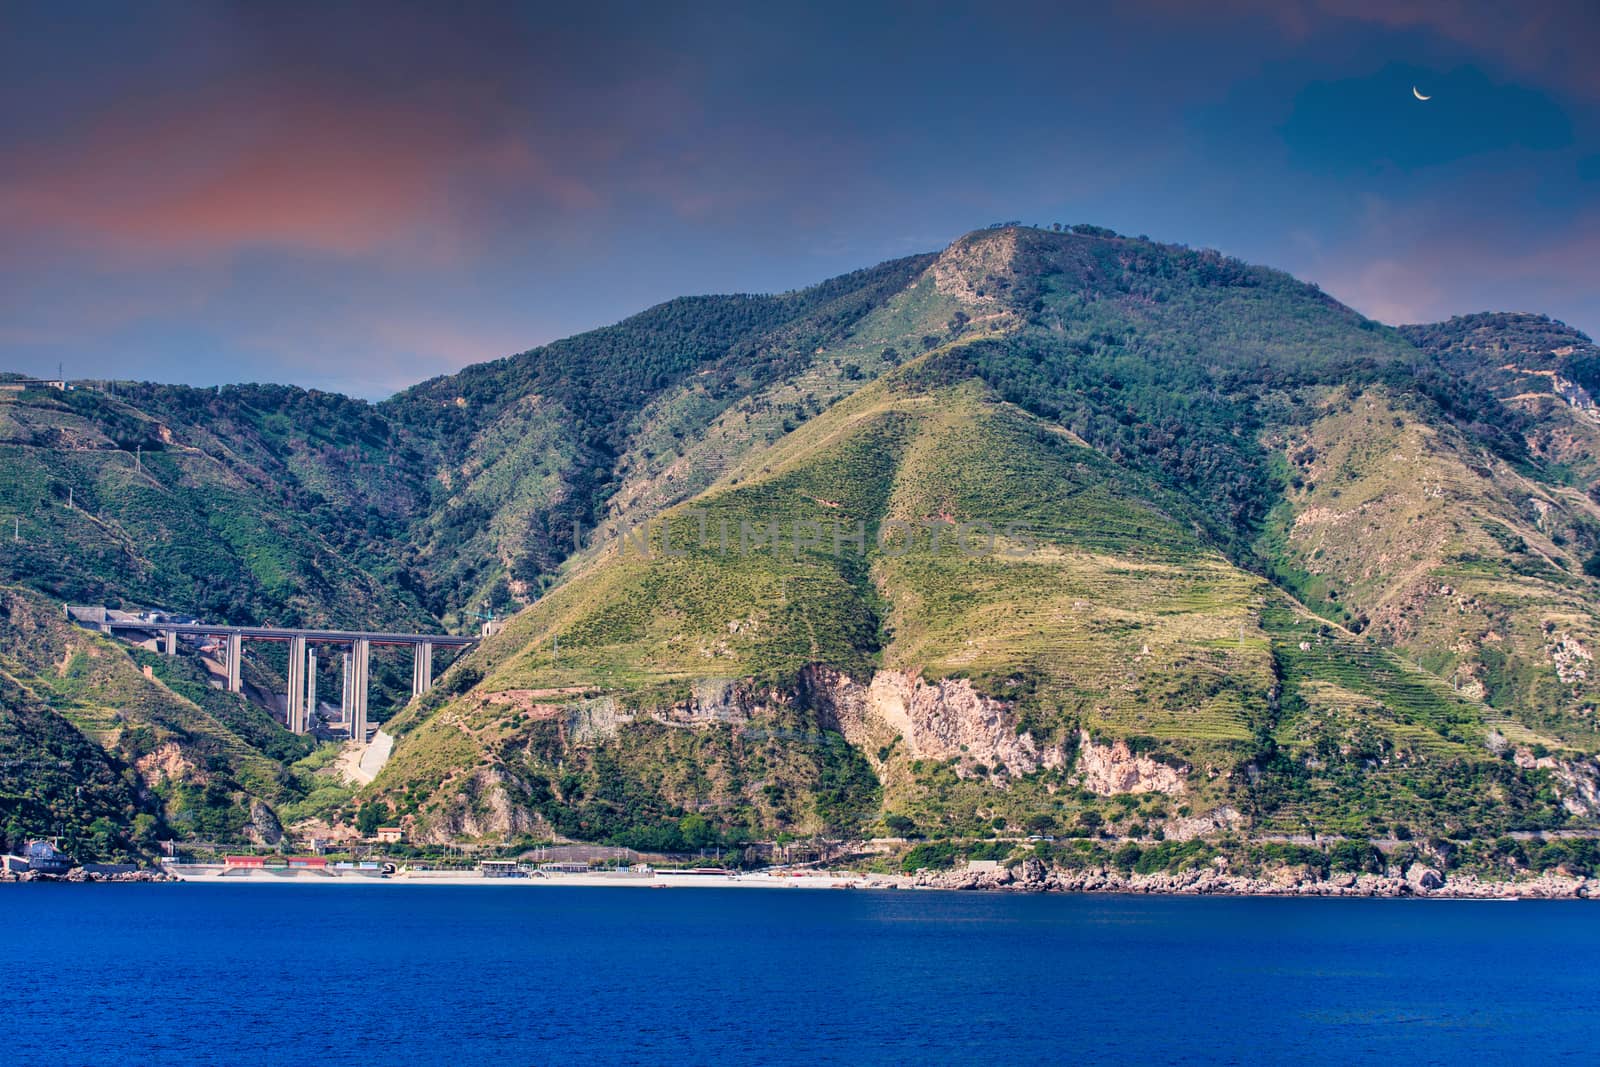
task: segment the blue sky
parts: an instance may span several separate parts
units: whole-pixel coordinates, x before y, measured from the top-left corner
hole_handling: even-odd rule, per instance
[[[1593,334],[1600,322],[1600,7],[1318,0],[1277,4],[1243,1],[1211,6],[1132,2],[1108,12],[1049,4],[825,4],[813,6],[469,5],[466,17],[435,6],[0,5],[0,368],[199,383],[274,379],[377,398],[423,378],[593,327],[682,293],[786,290],[899,255],[930,250],[990,221],[1089,222],[1226,252],[1293,271],[1375,318],[1397,324],[1487,309],[1547,312]]]

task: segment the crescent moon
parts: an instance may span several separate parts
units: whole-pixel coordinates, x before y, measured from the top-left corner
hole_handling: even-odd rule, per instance
[[[1416,99],[1420,101],[1427,101],[1432,99],[1432,97],[1421,93],[1416,86],[1413,86],[1413,93]]]

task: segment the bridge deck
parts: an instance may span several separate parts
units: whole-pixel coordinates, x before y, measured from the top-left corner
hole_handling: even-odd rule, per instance
[[[431,634],[412,634],[372,631],[350,631],[326,629],[295,629],[268,627],[233,626],[201,623],[183,624],[136,620],[108,620],[104,624],[110,629],[125,629],[211,636],[230,636],[236,634],[246,639],[288,641],[299,636],[313,642],[346,643],[365,638],[372,645],[411,645],[430,644],[436,647],[466,647],[478,643],[479,638],[470,636]]]

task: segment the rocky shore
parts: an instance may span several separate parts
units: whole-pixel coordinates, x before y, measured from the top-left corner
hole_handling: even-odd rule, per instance
[[[1325,877],[1309,867],[1283,867],[1255,877],[1210,870],[1140,874],[1100,866],[1077,869],[1053,868],[1034,858],[1013,868],[964,868],[943,872],[923,871],[894,884],[933,889],[1142,894],[1345,897],[1422,897],[1472,899],[1600,899],[1600,879],[1551,873],[1516,881],[1484,880],[1470,874],[1448,874],[1422,864],[1380,875],[1336,872]]]
[[[13,883],[53,882],[79,884],[98,883],[130,883],[175,882],[179,880],[159,870],[142,870],[114,873],[99,873],[76,868],[64,874],[55,874],[33,871],[18,873],[0,870],[0,884]]]
[[[1600,879],[1553,872],[1514,881],[1482,879],[1469,873],[1446,873],[1420,863],[1384,874],[1336,872],[1325,876],[1310,867],[1281,867],[1258,875],[1241,875],[1207,869],[1139,874],[1102,866],[1069,869],[1049,866],[1034,858],[1013,867],[975,865],[948,871],[922,871],[912,875],[867,875],[857,884],[863,888],[1056,893],[1106,893],[1110,894],[1485,899],[1600,899]],[[37,872],[14,873],[0,870],[0,884],[43,882],[80,884],[178,882],[177,878],[157,869],[103,874],[78,868],[60,875]]]

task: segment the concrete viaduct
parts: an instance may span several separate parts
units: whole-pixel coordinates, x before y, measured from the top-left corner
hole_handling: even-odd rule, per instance
[[[87,621],[104,631],[131,630],[157,634],[161,649],[168,655],[176,655],[179,635],[222,638],[225,642],[226,689],[234,693],[242,692],[241,672],[244,641],[286,642],[289,646],[286,712],[288,728],[297,733],[307,733],[316,703],[316,646],[337,646],[344,649],[341,708],[354,740],[367,741],[367,706],[370,675],[369,659],[371,646],[410,646],[414,651],[412,696],[424,694],[433,683],[433,652],[435,648],[465,648],[477,644],[478,637],[316,629],[295,629],[167,622],[111,618],[108,614]]]

